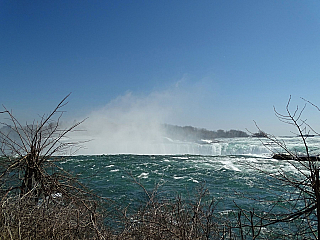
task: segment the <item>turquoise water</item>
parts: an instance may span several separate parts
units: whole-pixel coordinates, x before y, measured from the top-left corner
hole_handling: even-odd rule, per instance
[[[205,154],[201,155],[182,154],[166,155],[148,155],[130,154],[73,156],[65,158],[60,164],[66,170],[71,171],[99,195],[114,200],[121,205],[130,205],[142,204],[146,199],[143,189],[135,183],[134,179],[143,185],[148,191],[152,191],[156,185],[160,186],[159,191],[167,197],[174,197],[179,194],[186,198],[191,198],[195,195],[196,189],[203,185],[209,190],[211,195],[217,203],[217,211],[221,213],[237,209],[234,203],[248,210],[254,209],[261,212],[269,210],[273,205],[269,201],[282,200],[293,196],[289,194],[296,190],[269,175],[277,174],[280,170],[291,176],[299,177],[300,173],[289,161],[271,159],[272,151],[277,152],[281,150],[278,146],[268,140],[263,140],[264,146],[258,138],[239,138],[237,139],[221,139],[220,142],[209,145],[192,146],[205,149]],[[286,144],[287,149],[304,155],[304,147],[299,138],[281,138]],[[320,137],[308,138],[308,143],[311,154],[319,154]],[[272,210],[278,213],[285,209],[275,208]],[[180,147],[172,145],[171,149]]]
[[[258,138],[240,138],[238,139],[221,139],[220,147],[215,143],[214,149],[219,148],[219,155],[146,155],[131,154],[80,156],[67,157],[61,164],[63,168],[79,175],[82,180],[102,196],[126,202],[140,197],[142,189],[134,183],[133,177],[149,190],[152,190],[156,184],[161,184],[161,190],[174,195],[180,193],[184,194],[189,192],[201,184],[205,184],[213,196],[218,200],[224,200],[224,207],[226,208],[233,203],[226,204],[225,199],[228,198],[231,202],[237,198],[236,192],[258,195],[261,197],[268,197],[268,191],[276,191],[276,182],[272,187],[269,182],[273,180],[260,170],[270,173],[274,173],[281,169],[291,174],[295,174],[297,171],[291,164],[285,161],[277,160],[271,158],[272,154],[261,142]],[[283,140],[285,140],[288,148],[294,151],[302,151],[303,147],[298,138],[288,138]],[[319,149],[318,145],[320,138],[312,138],[309,142],[310,149],[314,154]],[[278,147],[267,142],[267,147],[274,150]],[[205,146],[207,150],[209,146]]]

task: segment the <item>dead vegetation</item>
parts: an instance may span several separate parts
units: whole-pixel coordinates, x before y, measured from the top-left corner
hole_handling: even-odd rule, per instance
[[[98,202],[90,192],[73,176],[55,164],[62,159],[59,155],[64,155],[73,148],[78,148],[81,142],[71,142],[66,138],[67,134],[74,130],[81,122],[76,123],[66,128],[61,128],[60,120],[63,114],[62,108],[66,103],[67,95],[50,114],[42,116],[39,121],[35,121],[31,124],[22,125],[8,109],[1,113],[7,115],[7,123],[2,123],[7,131],[0,132],[0,146],[1,160],[0,164],[1,208],[0,218],[1,226],[1,239],[103,239],[102,232],[101,215],[98,211]]]
[[[290,108],[291,96],[285,108],[284,114],[274,110],[276,115],[280,121],[293,126],[294,130],[294,135],[298,136],[304,147],[302,152],[293,151],[287,146],[286,142],[272,135],[265,135],[267,140],[277,147],[276,149],[271,149],[269,144],[264,145],[271,150],[280,161],[284,161],[295,170],[296,174],[289,174],[286,170],[281,168],[275,173],[269,173],[259,169],[260,172],[264,173],[267,178],[271,178],[284,187],[282,193],[274,196],[274,200],[269,202],[265,201],[269,207],[262,212],[258,212],[253,209],[244,209],[239,207],[237,226],[239,227],[241,239],[246,239],[248,235],[253,239],[262,238],[261,234],[261,230],[270,227],[274,228],[273,238],[278,239],[320,239],[320,181],[319,174],[320,166],[318,156],[311,155],[308,145],[308,138],[311,136],[320,136],[318,132],[308,124],[306,119],[303,119],[303,113],[308,104],[320,111],[319,107],[304,99],[303,100],[305,104],[300,109],[298,105],[293,111]],[[288,186],[292,187],[289,193],[284,190]],[[261,139],[263,144],[265,139]],[[248,234],[243,235],[244,231]],[[259,199],[258,201],[264,202]]]
[[[147,200],[145,205],[141,206],[139,210],[132,215],[124,214],[124,220],[126,224],[123,232],[119,235],[120,239],[182,239],[186,240],[190,239],[229,239],[233,236],[232,232],[230,222],[222,217],[216,210],[216,202],[211,198],[209,193],[205,186],[201,185],[195,194],[193,199],[183,199],[180,195],[173,199],[166,199],[159,195],[156,187],[152,192],[148,192],[141,183],[134,179],[135,183],[139,185],[146,195]]]

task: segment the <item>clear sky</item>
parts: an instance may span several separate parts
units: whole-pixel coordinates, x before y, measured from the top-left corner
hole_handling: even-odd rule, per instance
[[[145,107],[147,117],[149,109],[164,114],[163,121],[174,124],[202,127],[212,130],[223,129],[256,130],[253,121],[257,122],[262,129],[274,134],[288,134],[286,126],[279,122],[273,114],[273,105],[282,112],[290,95],[298,101],[301,96],[320,106],[320,1],[281,1],[277,0],[259,1],[254,0],[178,1],[70,1],[10,1],[2,0],[0,4],[0,80],[1,86],[0,103],[12,110],[22,120],[50,111],[67,93],[72,92],[67,109],[69,118],[79,118],[119,102],[128,109],[139,105],[139,111]],[[317,125],[320,114],[314,109],[310,108],[310,122]]]

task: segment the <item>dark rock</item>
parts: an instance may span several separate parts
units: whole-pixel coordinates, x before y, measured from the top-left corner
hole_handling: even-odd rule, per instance
[[[318,156],[297,156],[286,154],[275,154],[271,157],[274,159],[283,160],[289,160],[306,161],[320,161],[320,157]]]

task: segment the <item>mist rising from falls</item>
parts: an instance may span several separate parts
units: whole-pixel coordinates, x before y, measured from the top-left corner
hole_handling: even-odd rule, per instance
[[[119,97],[112,101],[103,108],[90,113],[87,120],[80,126],[83,131],[73,133],[73,137],[80,140],[90,140],[85,143],[85,148],[81,149],[77,154],[120,154],[124,153],[143,154],[150,154],[151,150],[151,146],[155,143],[162,143],[164,135],[162,124],[170,112],[170,107],[167,105],[170,101],[170,95],[164,94],[153,94],[143,98],[135,96],[128,92],[126,95]]]
[[[109,103],[103,108],[92,112],[87,116],[87,120],[80,126],[81,131],[73,132],[71,137],[80,141],[86,141],[83,146],[76,154],[83,155],[122,154],[159,154],[164,155],[181,154],[204,155],[211,155],[215,156],[220,155],[243,154],[261,154],[266,149],[254,146],[232,143],[227,140],[222,140],[218,142],[199,142],[200,139],[181,138],[173,139],[170,133],[171,129],[167,128],[162,124],[177,118],[177,110],[180,106],[177,103],[177,95],[170,92],[163,92],[161,93],[154,93],[144,97],[137,97],[130,93],[119,97]]]

